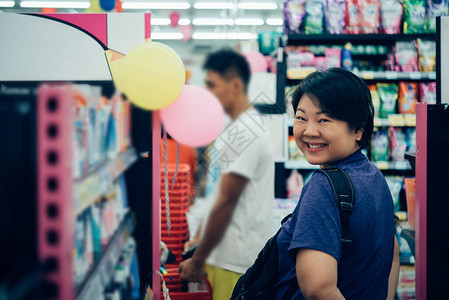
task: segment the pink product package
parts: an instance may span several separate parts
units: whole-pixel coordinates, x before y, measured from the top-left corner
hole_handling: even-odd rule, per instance
[[[345,23],[346,21],[346,33],[351,34],[359,34],[360,32],[360,26],[361,24],[359,6],[359,0],[347,0],[346,5],[347,9],[346,10]]]
[[[359,10],[360,16],[361,32],[366,34],[375,33],[379,33],[380,17],[380,0],[359,0]]]
[[[325,71],[327,66],[327,58],[325,57],[315,57],[315,66],[317,71]]]
[[[400,71],[405,72],[409,72],[418,71],[418,54],[415,41],[408,42],[396,42],[395,49],[395,55],[396,61],[400,68]]]
[[[431,82],[427,83],[420,83],[420,103],[436,104],[436,82]]]
[[[326,65],[326,69],[328,69],[334,67],[341,67],[341,50],[337,48],[327,48],[325,49]]]
[[[399,34],[401,31],[401,20],[403,11],[403,7],[401,1],[402,0],[380,0],[380,4],[381,30],[382,33],[391,34]]]
[[[323,10],[324,8],[325,23],[326,27],[326,31],[331,34],[343,34],[345,29],[346,0],[325,0]]]

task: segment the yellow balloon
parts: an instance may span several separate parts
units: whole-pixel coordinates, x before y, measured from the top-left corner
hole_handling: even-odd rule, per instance
[[[132,49],[125,57],[119,80],[121,88],[131,102],[142,109],[151,110],[156,110],[166,107],[175,101],[181,93],[185,83],[185,69],[182,61],[175,51],[163,44],[155,42],[147,42]]]

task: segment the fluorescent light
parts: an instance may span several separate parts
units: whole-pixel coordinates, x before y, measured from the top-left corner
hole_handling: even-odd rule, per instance
[[[170,25],[171,22],[170,19],[166,18],[151,18],[151,25]]]
[[[266,20],[266,24],[268,25],[272,25],[277,26],[283,25],[283,20],[280,18],[270,18]]]
[[[207,25],[211,26],[218,25],[233,25],[234,23],[235,22],[231,19],[210,18],[209,18],[196,18],[191,22],[195,25]]]
[[[123,2],[122,6],[124,10],[125,9],[188,9],[190,8],[190,4],[186,2]]]
[[[239,3],[238,6],[239,9],[248,9],[261,10],[259,9],[268,10],[275,10],[279,7],[278,6],[276,3],[268,2],[247,2],[245,3]]]
[[[249,32],[227,33],[205,32],[194,32],[192,36],[193,39],[212,40],[236,40],[234,39],[243,40],[256,39],[257,35]]]
[[[159,32],[153,32],[155,33],[151,33],[151,39],[154,40],[180,40],[185,36],[181,33],[177,32],[165,32],[167,33]]]
[[[227,2],[197,2],[194,4],[194,8],[197,9],[230,9],[234,8],[234,4]]]
[[[0,1],[0,7],[14,7],[15,3],[15,1]]]
[[[240,19],[236,19],[235,22],[236,25],[262,25],[264,24],[264,20],[259,18],[248,19],[244,18],[238,18]]]
[[[23,1],[20,3],[20,7],[27,8],[76,8],[85,9],[90,7],[90,2],[88,1],[81,2],[77,1]]]
[[[187,25],[191,24],[191,20],[187,18],[181,18],[178,23],[180,25]]]

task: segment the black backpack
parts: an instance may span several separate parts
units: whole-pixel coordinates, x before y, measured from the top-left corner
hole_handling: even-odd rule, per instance
[[[277,238],[282,228],[282,225],[277,233],[269,239],[259,254],[253,265],[240,278],[236,284],[232,293],[231,300],[247,300],[258,299],[256,300],[274,299],[273,291],[273,287],[276,281],[278,266],[278,253]],[[341,169],[337,167],[322,169],[315,171],[322,173],[328,178],[336,199],[340,212],[342,235],[341,239],[342,243],[352,243],[351,236],[349,229],[349,218],[352,211],[354,196],[352,184],[347,174]],[[298,289],[297,281],[295,277],[290,283],[283,299],[291,299]],[[283,219],[281,223],[283,223],[291,217],[291,213]]]

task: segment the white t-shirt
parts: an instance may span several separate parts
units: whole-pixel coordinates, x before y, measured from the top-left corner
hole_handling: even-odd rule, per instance
[[[263,118],[253,107],[242,113],[224,129],[215,142],[214,147],[216,157],[211,158],[210,165],[218,164],[221,175],[232,173],[240,175],[249,179],[239,199],[231,221],[222,239],[207,260],[208,264],[238,273],[243,273],[252,265],[258,254],[272,234],[274,191],[274,163],[272,142],[268,128]],[[210,197],[204,225],[206,225],[210,212],[218,197],[220,188],[219,181]]]

